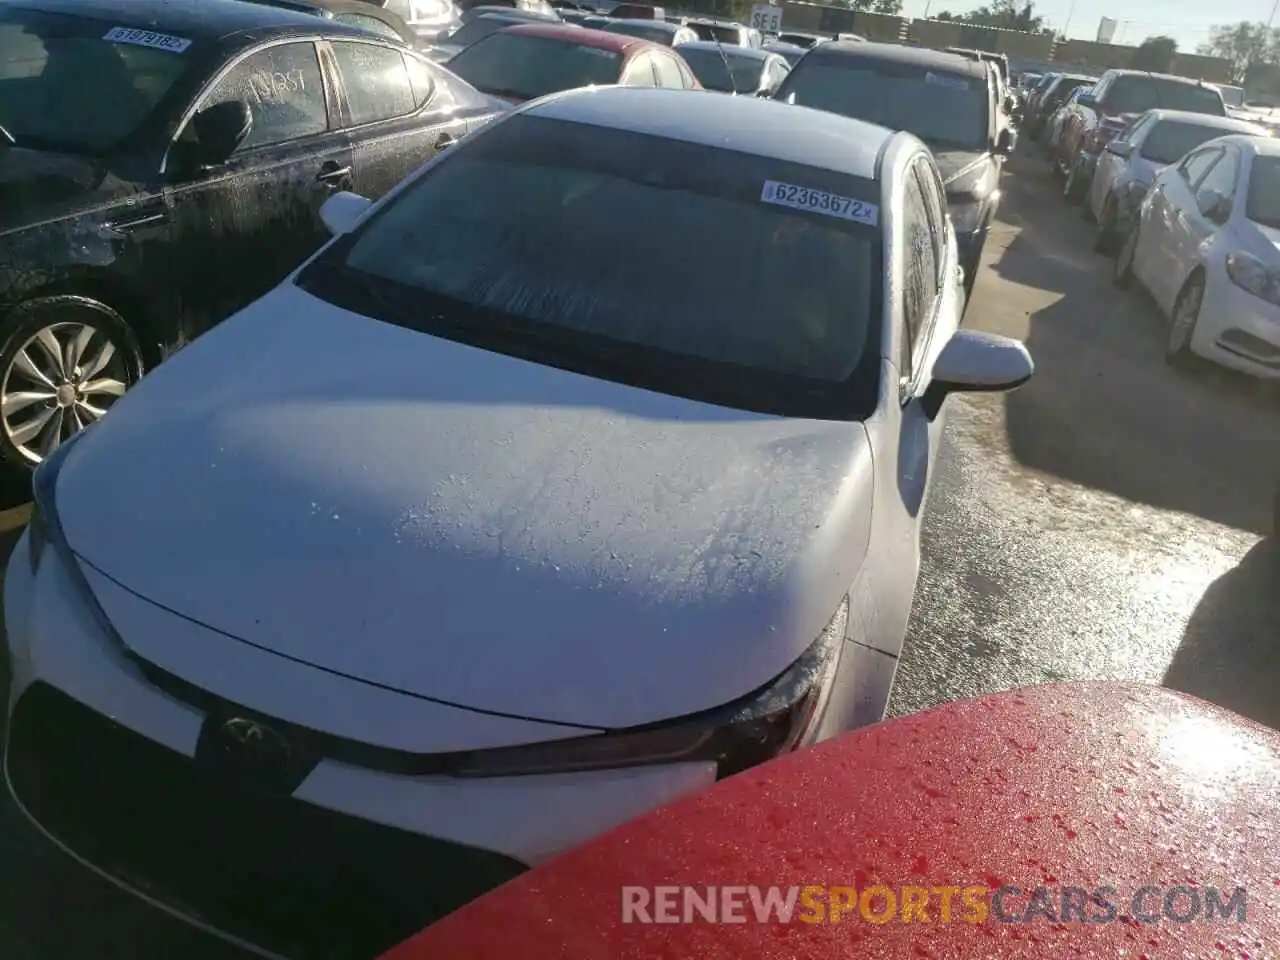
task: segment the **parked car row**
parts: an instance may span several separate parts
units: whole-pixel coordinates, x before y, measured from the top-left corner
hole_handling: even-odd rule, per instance
[[[269,957],[365,958],[524,869],[669,799],[885,714],[916,585],[921,527],[950,394],[1016,388],[1034,371],[1021,343],[961,329],[961,318],[1012,141],[994,65],[959,55],[851,40],[815,44],[768,98],[704,93],[678,49],[622,33],[552,22],[506,26],[461,49],[444,68],[402,43],[302,11],[228,0],[7,0],[0,2],[0,164],[3,319],[9,325],[0,402],[11,459],[37,468],[33,517],[5,573],[4,615],[11,676],[4,779],[23,812],[51,841],[112,882],[222,938]]]
[[[1181,367],[1198,357],[1255,377],[1280,379],[1280,142],[1270,127],[1243,118],[1250,114],[1225,105],[1222,87],[1180,77],[1114,69],[1094,81],[1064,75],[1041,80],[1039,104],[1051,104],[1045,94],[1077,79],[1079,83],[1043,128],[1041,138],[1053,170],[1064,180],[1063,195],[1069,204],[1081,204],[1083,217],[1096,225],[1095,250],[1114,257],[1114,279],[1119,286],[1136,285],[1147,293],[1167,320],[1166,360]]]

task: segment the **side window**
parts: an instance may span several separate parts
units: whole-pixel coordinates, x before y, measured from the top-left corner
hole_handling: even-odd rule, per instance
[[[1133,123],[1117,136],[1117,142],[1124,142],[1136,146],[1140,146],[1157,122],[1156,115],[1146,114]]]
[[[230,71],[201,103],[201,109],[222,102],[241,100],[248,104],[253,118],[252,131],[237,152],[323,133],[330,128],[319,62],[314,43],[296,42],[273,46],[251,54]]]
[[[643,87],[654,87],[656,75],[649,56],[642,53],[629,64],[621,79],[621,85]]]
[[[656,81],[657,86],[661,88],[684,89],[685,85],[680,71],[676,61],[673,57],[663,54],[654,54],[652,58],[655,67]]]
[[[357,13],[345,12],[335,13],[334,20],[337,22],[360,28],[380,36],[402,43],[404,39],[394,27],[374,17]]]
[[[1212,148],[1194,152],[1188,155],[1179,166],[1178,171],[1189,186],[1195,186],[1221,154],[1221,149]]]
[[[1238,161],[1234,151],[1223,151],[1222,159],[1211,167],[1195,187],[1197,193],[1207,190],[1214,190],[1229,200],[1234,200],[1237,179]]]
[[[933,236],[927,211],[928,203],[919,177],[913,168],[905,177],[902,236],[904,259],[904,274],[902,281],[904,295],[903,310],[907,343],[907,359],[902,373],[911,378],[915,372],[914,358],[930,320],[938,291],[937,282],[937,266]]]
[[[922,157],[915,163],[915,173],[919,177],[934,250],[936,273],[941,291],[942,278],[941,274],[945,264],[947,249],[947,209],[943,189],[938,175],[928,160]]]
[[[428,66],[416,57],[406,54],[404,60],[408,70],[410,84],[416,108],[420,108],[430,100],[435,91],[435,81]]]
[[[332,45],[348,95],[352,125],[359,125],[405,115],[414,112],[416,104],[408,70],[400,50],[369,43],[335,41]]]

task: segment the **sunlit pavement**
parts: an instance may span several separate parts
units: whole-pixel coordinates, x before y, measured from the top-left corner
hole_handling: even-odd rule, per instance
[[[1140,297],[1111,287],[1108,261],[1091,253],[1089,228],[1061,200],[1043,162],[1019,156],[1006,179],[1002,221],[990,239],[967,324],[1027,339],[1038,366],[1036,378],[1015,395],[953,399],[947,440],[925,536],[926,560],[892,712],[904,714],[953,698],[1035,683],[1092,677],[1168,682],[1271,723],[1280,725],[1280,671],[1272,596],[1277,580],[1268,540],[1272,486],[1280,471],[1274,394],[1226,374],[1176,375],[1163,365],[1161,321]],[[208,960],[245,956],[228,951],[90,876],[34,835],[9,804],[0,801],[0,957],[4,960]]]
[[[1163,320],[1144,297],[1112,287],[1109,260],[1092,253],[1092,228],[1061,201],[1056,183],[1038,157],[1017,156],[1005,181],[1002,222],[990,239],[967,325],[1026,339],[1037,366],[1036,377],[1019,392],[955,400],[925,539],[925,563],[891,712],[908,713],[943,701],[1029,684],[1093,677],[1163,682],[1280,727],[1280,660],[1274,597],[1279,579],[1270,539],[1272,492],[1280,471],[1275,390],[1213,368],[1178,375],[1163,362]]]

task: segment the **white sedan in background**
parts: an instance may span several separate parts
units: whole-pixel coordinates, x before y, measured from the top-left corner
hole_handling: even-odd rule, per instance
[[[1032,376],[1031,358],[1019,342],[958,328],[964,293],[942,181],[928,147],[911,135],[771,100],[604,87],[538,99],[456,144],[378,203],[339,193],[322,210],[336,239],[275,290],[161,365],[94,427],[64,445],[38,472],[35,518],[7,569],[4,612],[13,671],[6,766],[10,790],[30,819],[87,866],[182,917],[267,956],[373,956],[433,918],[530,865],[666,801],[784,752],[882,717],[905,633],[919,566],[920,526],[950,392],[1008,390]]]
[[[1166,352],[1170,363],[1183,363],[1194,354],[1242,372],[1271,379],[1280,376],[1280,191],[1280,139],[1232,135],[1207,142],[1156,177],[1139,210],[1137,222],[1116,257],[1115,280],[1122,285],[1136,278],[1170,320]]]
[[[1232,134],[1267,136],[1269,131],[1259,125],[1235,119],[1175,110],[1153,109],[1143,114],[1104,148],[1095,167],[1085,208],[1097,225],[1095,248],[1098,252],[1112,254],[1128,232],[1142,200],[1160,170],[1180,159],[1191,150],[1209,140]]]

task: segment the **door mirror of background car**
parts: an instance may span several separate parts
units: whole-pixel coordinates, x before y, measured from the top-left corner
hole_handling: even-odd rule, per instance
[[[999,131],[996,138],[995,151],[999,154],[1006,156],[1011,155],[1016,144],[1016,135],[1012,129],[1004,128]]]
[[[1096,98],[1089,94],[1080,94],[1076,100],[1076,103],[1083,108],[1094,110],[1098,110],[1098,102]]]
[[[1004,108],[1006,112],[1013,113],[1017,107],[1017,98],[1011,94],[1004,97]]]
[[[1219,191],[1210,189],[1201,191],[1197,197],[1197,205],[1202,215],[1215,224],[1225,223],[1230,213],[1230,202]]]
[[[1126,142],[1112,141],[1106,145],[1105,149],[1108,152],[1122,158],[1128,158],[1132,152],[1132,146]]]
[[[224,163],[247,138],[253,128],[253,116],[249,105],[241,99],[212,104],[195,114],[191,122],[198,148],[196,155],[201,165],[214,166]]]
[[[956,332],[943,348],[932,368],[931,382],[922,399],[925,414],[932,420],[937,417],[947,396],[957,392],[998,392],[1014,389],[1029,380],[1034,371],[1034,364],[1025,346],[1017,340],[981,331],[965,329]]]
[[[349,232],[356,224],[373,203],[369,199],[349,191],[342,191],[336,193],[326,200],[319,210],[320,219],[331,235],[336,236]]]

